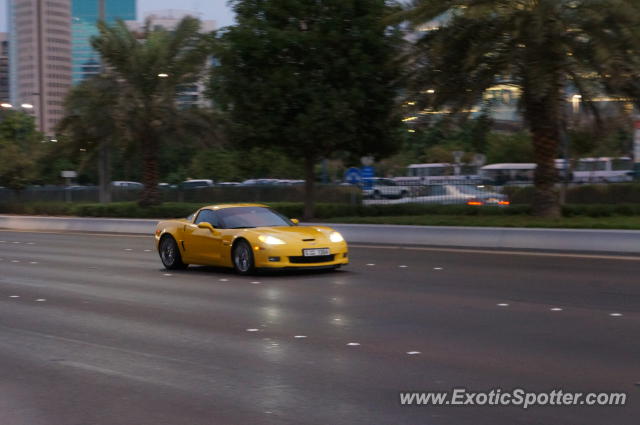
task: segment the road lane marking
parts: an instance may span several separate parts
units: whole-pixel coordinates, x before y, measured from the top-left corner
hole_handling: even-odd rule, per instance
[[[621,317],[624,315],[620,313],[611,313],[610,316],[613,317]]]
[[[250,328],[245,330],[248,332],[259,332],[259,329],[255,328]]]
[[[47,300],[43,298],[39,298],[39,299],[34,300],[37,302],[44,302]]]
[[[18,295],[10,295],[9,298],[20,298],[20,296]]]
[[[368,266],[375,266],[375,263],[368,263],[370,264],[365,264]]]
[[[559,311],[563,311],[563,309],[561,308],[554,307],[556,308],[551,308],[550,311],[559,312]]]
[[[406,265],[400,265],[397,267],[402,268],[408,268],[408,266]]]
[[[615,260],[622,261],[640,261],[640,256],[609,255],[587,254],[558,253],[544,252],[537,252],[512,250],[491,250],[464,248],[457,248],[417,247],[394,246],[388,245],[374,245],[350,244],[350,248],[375,249],[404,250],[415,251],[426,251],[433,252],[456,253],[480,254],[499,255],[532,256],[547,257],[566,258],[589,259]]]
[[[357,342],[351,342],[345,345],[349,346],[360,346],[361,344]]]
[[[443,270],[443,268],[441,267],[434,267],[433,270],[438,271]]]
[[[219,281],[224,282],[230,281],[228,280],[230,279],[222,278],[220,279],[219,280]]]
[[[422,353],[419,351],[409,351],[405,354],[412,355],[417,355]]]
[[[294,338],[299,339],[303,339],[308,337],[305,335],[295,335]]]
[[[506,303],[500,303],[498,304],[497,305],[497,306],[502,307],[507,307],[510,305]]]
[[[255,285],[260,284],[262,283],[259,281],[254,281],[250,282],[250,283]]]
[[[169,277],[173,275],[169,273],[164,273],[164,277],[165,276]]]

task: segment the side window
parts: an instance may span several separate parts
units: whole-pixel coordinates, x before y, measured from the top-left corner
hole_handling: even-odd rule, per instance
[[[202,222],[207,222],[211,224],[214,228],[221,228],[220,224],[219,219],[217,212],[212,210],[205,209],[201,210],[196,219],[195,222],[196,225]]]
[[[446,190],[444,186],[431,186],[430,190],[429,192],[430,196],[442,196],[446,195]]]

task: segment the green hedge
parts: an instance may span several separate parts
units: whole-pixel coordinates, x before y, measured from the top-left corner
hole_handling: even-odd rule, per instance
[[[206,204],[190,203],[165,203],[159,206],[143,208],[134,202],[103,204],[46,203],[0,204],[0,213],[18,214],[73,216],[136,218],[163,218],[184,217]],[[316,207],[316,219],[328,219],[334,217],[374,217],[436,215],[465,216],[499,216],[530,215],[532,209],[527,205],[514,205],[505,208],[497,207],[475,207],[464,205],[436,205],[402,204],[355,206],[346,204],[318,203]],[[640,204],[609,204],[589,205],[574,204],[563,207],[563,216],[568,217],[582,216],[595,217],[624,216],[640,216]],[[303,203],[270,203],[269,205],[289,217],[303,217]]]
[[[567,204],[640,204],[640,183],[619,183],[617,184],[577,185],[568,187],[566,197]],[[520,187],[511,186],[504,189],[504,193],[508,195],[512,204],[531,204],[533,201],[534,188],[532,186]]]

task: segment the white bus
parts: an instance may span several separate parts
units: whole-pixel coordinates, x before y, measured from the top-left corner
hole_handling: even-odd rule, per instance
[[[478,173],[479,167],[474,165],[462,164],[438,163],[427,163],[425,164],[412,164],[407,167],[407,176],[394,178],[394,180],[403,185],[426,185],[430,184],[461,183],[473,183],[481,181]]]
[[[633,180],[633,161],[629,158],[607,158],[586,158],[577,160],[569,170],[571,177],[570,181],[574,183],[593,183],[626,182]],[[501,185],[514,184],[529,184],[533,182],[536,163],[501,163],[487,165],[480,169],[481,180],[487,184]],[[565,160],[556,158],[555,165],[561,177],[566,169]]]
[[[621,182],[633,181],[633,171],[634,164],[632,158],[628,157],[601,157],[599,158],[587,158],[579,159],[575,164],[573,168],[573,181],[577,183]]]

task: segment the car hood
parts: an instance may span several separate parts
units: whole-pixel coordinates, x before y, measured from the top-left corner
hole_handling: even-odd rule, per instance
[[[288,243],[299,242],[309,239],[314,239],[317,241],[328,241],[330,235],[334,230],[325,226],[284,226],[282,227],[262,227],[251,229],[251,232],[257,236],[262,235],[268,235],[276,237]]]

